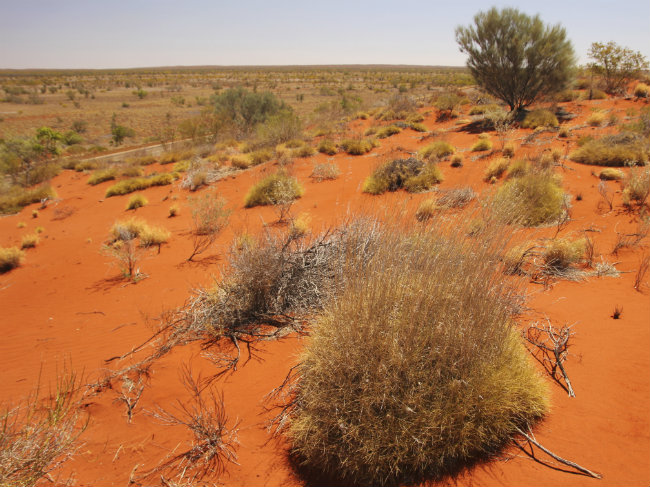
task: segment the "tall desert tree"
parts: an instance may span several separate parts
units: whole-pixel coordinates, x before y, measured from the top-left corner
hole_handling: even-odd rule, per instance
[[[531,17],[513,8],[506,8],[499,10],[493,8],[486,12],[479,12],[474,18],[474,24],[467,27],[459,26],[456,30],[456,38],[461,51],[468,55],[467,65],[475,79],[487,92],[508,104],[511,110],[519,111],[543,96],[561,91],[569,80],[575,63],[574,51],[571,42],[567,39],[565,29],[558,25],[553,26],[545,25],[538,15]]]
[[[628,81],[638,76],[641,70],[647,69],[648,63],[645,57],[639,52],[621,46],[611,41],[606,44],[596,42],[591,45],[588,55],[594,60],[592,67],[595,71],[603,76],[605,83],[606,91],[610,93],[620,92]]]

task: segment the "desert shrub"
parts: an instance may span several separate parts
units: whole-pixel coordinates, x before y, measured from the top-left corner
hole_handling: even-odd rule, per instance
[[[565,198],[564,193],[557,179],[549,169],[544,171],[529,171],[523,176],[510,179],[501,186],[497,192],[495,198],[497,207],[511,209],[503,213],[507,222],[520,224],[526,226],[535,226],[557,221],[562,215],[565,209]]]
[[[46,184],[32,189],[26,189],[21,186],[13,186],[3,194],[0,194],[0,214],[14,213],[20,211],[20,209],[30,204],[39,202],[50,199],[56,198],[56,193],[50,185]]]
[[[231,157],[231,165],[236,168],[241,169],[245,169],[250,168],[252,164],[250,159],[248,155],[243,154],[241,155],[236,155]]]
[[[571,131],[568,126],[567,128],[565,125],[565,127],[561,127],[558,133],[558,136],[562,138],[568,138],[570,135]]]
[[[83,388],[75,374],[66,370],[48,395],[42,395],[40,386],[26,398],[17,404],[5,407],[0,412],[2,427],[0,431],[0,485],[30,487],[45,481],[56,483],[60,481],[54,473],[63,463],[74,455],[79,447],[78,440],[87,425],[81,412],[79,392]]]
[[[577,92],[573,90],[568,89],[560,92],[555,95],[555,100],[559,102],[570,102],[575,100],[579,98],[579,92]]]
[[[586,123],[590,126],[594,127],[601,126],[603,123],[605,119],[605,114],[599,111],[595,111],[586,119]]]
[[[514,156],[515,152],[515,149],[514,144],[510,143],[506,143],[503,147],[502,151],[502,155],[509,158]]]
[[[644,83],[639,83],[635,86],[634,90],[634,94],[636,97],[643,98],[648,98],[650,94],[650,86]]]
[[[134,210],[141,207],[145,206],[148,202],[148,201],[145,196],[140,194],[136,194],[131,197],[128,202],[126,208],[126,210]]]
[[[409,158],[407,159],[397,159],[387,162],[374,170],[372,174],[364,181],[362,191],[371,194],[381,194],[387,191],[395,191],[403,188],[411,192],[423,191],[442,181],[442,176],[439,169],[435,163],[426,163],[419,159],[415,158]]]
[[[437,160],[446,157],[455,153],[456,148],[449,143],[445,141],[436,141],[426,146],[419,151],[419,157],[425,160]]]
[[[5,273],[19,266],[21,262],[25,255],[23,251],[15,247],[4,248],[0,247],[0,273]]]
[[[169,207],[168,213],[168,217],[171,218],[176,216],[179,214],[180,210],[178,205],[174,204]]]
[[[311,217],[306,213],[302,213],[296,218],[291,220],[289,227],[288,234],[288,238],[292,240],[298,239],[304,237],[308,235],[311,221]]]
[[[398,94],[389,99],[387,106],[376,117],[377,119],[386,121],[395,120],[404,120],[416,113],[417,105],[413,98],[407,95],[402,94]]]
[[[499,178],[505,173],[508,168],[510,164],[509,159],[503,158],[498,158],[491,161],[485,171],[484,178],[485,181],[490,181],[494,178]]]
[[[116,178],[117,172],[115,168],[109,168],[105,169],[102,169],[94,172],[88,180],[87,183],[91,185],[96,185],[109,180],[113,180]]]
[[[421,202],[416,211],[415,216],[416,219],[421,222],[426,222],[433,218],[436,213],[440,210],[435,200],[430,198],[425,200]]]
[[[108,197],[127,194],[154,186],[158,186],[169,185],[178,177],[177,174],[171,173],[160,173],[162,174],[153,175],[149,177],[132,178],[120,181],[107,189],[105,196]]]
[[[509,178],[518,177],[522,177],[531,170],[530,162],[523,160],[515,160],[517,161],[512,161],[509,165],[507,169],[508,176]]]
[[[121,168],[120,174],[125,177],[139,177],[144,175],[144,171],[142,167],[133,165],[129,166],[126,166]]]
[[[171,233],[166,229],[162,227],[157,227],[145,226],[139,234],[140,241],[140,245],[143,247],[157,246],[159,250],[163,243],[167,243],[171,235]]]
[[[423,124],[418,122],[410,122],[409,124],[409,128],[417,132],[427,132],[428,128]]]
[[[390,126],[381,127],[381,128],[377,130],[376,134],[377,138],[383,139],[391,136],[401,132],[400,128],[394,125],[388,125]]]
[[[534,129],[538,127],[557,127],[559,124],[557,119],[555,115],[551,111],[544,109],[536,109],[526,114],[524,119],[521,124],[522,128],[527,128]]]
[[[625,174],[620,170],[612,168],[607,168],[602,170],[599,174],[599,178],[602,180],[620,180],[624,178]]]
[[[641,206],[645,204],[650,194],[650,170],[646,169],[642,171],[638,170],[631,171],[629,176],[626,181],[623,189],[622,198],[624,205],[629,206],[634,202]]]
[[[579,263],[585,253],[586,247],[585,239],[581,239],[573,241],[566,239],[553,239],[544,249],[542,256],[545,266],[551,271],[559,271],[568,269],[571,265]]]
[[[335,155],[337,152],[337,147],[335,143],[330,139],[322,139],[319,143],[317,147],[317,151],[328,155]]]
[[[590,99],[597,100],[602,100],[607,99],[607,94],[603,91],[599,89],[592,89],[587,95]]]
[[[647,165],[649,150],[648,143],[643,138],[631,133],[622,133],[622,134],[606,136],[599,139],[592,139],[585,142],[578,148],[569,154],[569,158],[577,163],[607,166]]]
[[[40,240],[38,235],[36,234],[27,234],[29,235],[24,235],[21,240],[21,249],[32,248],[36,247]]]
[[[273,158],[273,154],[270,150],[266,150],[258,150],[250,153],[249,158],[252,165],[258,165],[268,161]]]
[[[477,197],[476,193],[469,187],[459,187],[440,191],[440,195],[436,203],[442,208],[461,208],[466,206]]]
[[[173,171],[176,172],[186,172],[189,168],[193,161],[185,159],[187,160],[182,160],[175,163],[174,163],[173,167]]]
[[[268,176],[257,183],[250,189],[245,198],[245,207],[249,208],[262,205],[275,205],[288,200],[293,200],[301,197],[304,192],[303,188],[294,177],[290,176],[286,171],[281,170]]]
[[[496,104],[481,104],[473,106],[470,110],[469,115],[473,116],[476,115],[482,115],[490,111],[496,110],[500,107]]]
[[[454,155],[451,159],[451,167],[462,167],[462,157],[459,155]]]
[[[338,166],[334,163],[330,162],[315,164],[311,174],[310,175],[311,178],[318,182],[325,180],[332,180],[337,179],[340,174],[340,170]]]
[[[135,239],[148,229],[147,223],[143,220],[138,218],[133,217],[129,219],[116,222],[112,227],[110,232],[112,237],[113,242],[121,240],[124,241]]]
[[[548,409],[546,388],[512,325],[513,293],[499,273],[495,256],[499,247],[495,240],[466,240],[458,230],[431,225],[414,232],[400,228],[381,231],[370,262],[350,260],[351,271],[337,299],[329,300],[312,327],[310,338],[301,357],[292,386],[293,399],[282,418],[294,455],[308,468],[334,477],[346,485],[393,485],[418,481],[423,477],[438,478],[483,457],[494,455],[517,434],[517,429],[535,423]]]
[[[471,147],[471,151],[475,152],[482,151],[486,151],[491,150],[493,145],[487,134],[481,134],[478,141]]]
[[[85,161],[77,162],[74,167],[75,172],[82,172],[84,171],[97,169],[99,167],[99,163],[95,161],[87,160]]]
[[[187,150],[177,151],[173,151],[167,152],[161,155],[159,160],[160,164],[169,164],[183,160],[188,160],[194,157],[195,154],[193,150],[189,149]]]
[[[371,151],[377,145],[374,141],[370,139],[345,139],[340,143],[340,147],[348,154],[353,155],[362,155],[367,153]]]
[[[290,152],[292,157],[301,158],[309,157],[315,154],[315,149],[310,146],[306,144],[294,149]]]

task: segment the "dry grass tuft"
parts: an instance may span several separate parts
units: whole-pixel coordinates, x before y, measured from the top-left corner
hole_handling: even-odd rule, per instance
[[[438,478],[470,464],[473,460],[494,455],[516,435],[518,429],[539,420],[548,408],[546,387],[527,356],[518,334],[511,326],[516,293],[499,274],[495,255],[503,243],[496,237],[499,233],[483,234],[481,241],[465,238],[460,228],[435,224],[411,232],[402,227],[379,229],[372,259],[359,261],[349,255],[350,272],[339,298],[328,302],[317,320],[294,377],[289,379],[290,401],[277,418],[279,427],[286,430],[295,456],[309,468],[336,477],[347,484],[382,485],[416,481],[423,477]]]
[[[569,155],[570,159],[578,163],[605,166],[613,166],[644,165],[648,162],[649,150],[648,142],[641,137],[630,133],[624,133],[617,135],[605,136],[600,139],[594,139],[588,140]]]
[[[143,194],[137,194],[130,197],[125,210],[135,210],[148,204],[148,200]]]
[[[521,128],[526,128],[535,129],[539,127],[547,127],[554,128],[559,125],[557,118],[551,111],[544,109],[536,109],[526,114],[524,119],[521,124]]]
[[[4,248],[0,247],[0,274],[5,273],[19,266],[25,254],[24,252],[16,247]]]
[[[38,244],[40,240],[38,235],[36,234],[29,234],[23,236],[21,242],[21,249],[34,248]]]
[[[280,204],[288,200],[294,200],[301,197],[305,191],[296,178],[290,176],[285,170],[281,170],[268,176],[257,183],[250,189],[245,198],[245,207],[249,208],[262,205],[275,205]]]
[[[434,185],[439,183],[444,179],[436,163],[430,162],[426,163],[419,159],[411,157],[407,159],[397,159],[387,162],[376,169],[373,172],[363,183],[362,191],[374,195],[381,194],[387,191],[396,191],[403,188],[410,192],[418,192],[428,190]]]

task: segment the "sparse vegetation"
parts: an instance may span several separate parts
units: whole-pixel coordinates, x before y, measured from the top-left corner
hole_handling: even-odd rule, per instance
[[[488,166],[485,171],[484,180],[488,182],[493,181],[493,178],[497,179],[501,177],[508,169],[511,164],[509,159],[503,158],[496,158],[490,162]]]
[[[526,128],[535,129],[539,127],[550,128],[556,128],[559,124],[557,118],[551,111],[544,109],[536,109],[527,113],[521,124],[522,128]]]
[[[21,262],[24,257],[25,253],[16,247],[12,247],[6,248],[0,247],[0,274],[5,273],[19,266]]]
[[[437,141],[426,146],[419,151],[419,157],[424,160],[435,161],[454,154],[456,150],[454,146],[449,143],[445,141]]]
[[[483,151],[487,151],[491,150],[493,146],[492,142],[486,134],[480,134],[478,141],[470,148],[474,152]]]
[[[443,178],[439,169],[435,163],[426,163],[419,159],[415,158],[409,158],[407,159],[397,159],[387,162],[376,169],[364,182],[362,190],[367,193],[374,194],[381,194],[387,191],[395,191],[403,188],[410,192],[424,191],[441,182]]]
[[[643,138],[631,133],[624,133],[617,135],[603,136],[602,138],[589,140],[569,154],[569,158],[577,163],[606,166],[646,165],[648,161],[649,150],[648,143]]]
[[[177,175],[172,173],[162,173],[152,176],[127,179],[118,182],[107,189],[105,196],[108,197],[127,194],[154,186],[170,185],[177,177]]]
[[[128,202],[126,208],[126,210],[135,210],[138,208],[145,206],[148,202],[147,198],[144,195],[140,194],[136,194],[131,197]]]
[[[335,143],[330,139],[322,139],[319,143],[317,149],[320,152],[329,155],[335,155],[337,152],[337,148]]]
[[[227,225],[230,217],[231,211],[226,208],[226,200],[214,194],[206,194],[198,198],[191,200],[193,246],[191,254],[186,261],[192,261],[194,257],[206,251],[213,245],[220,233]]]
[[[287,200],[293,200],[301,197],[304,192],[303,188],[295,178],[291,176],[283,169],[266,177],[252,187],[247,194],[245,198],[245,208],[263,205],[274,205],[279,204]]]
[[[32,234],[24,235],[21,240],[21,249],[33,248],[36,247],[40,240],[39,236],[36,233]]]
[[[316,181],[319,182],[326,180],[334,180],[338,178],[340,174],[340,169],[335,163],[331,162],[327,162],[323,163],[315,164],[310,177]]]
[[[602,170],[599,174],[599,179],[604,180],[621,180],[626,176],[621,170],[612,168],[607,168]]]
[[[369,152],[375,147],[376,147],[376,143],[371,139],[344,139],[340,144],[340,146],[345,153],[352,155],[361,155],[365,154]]]

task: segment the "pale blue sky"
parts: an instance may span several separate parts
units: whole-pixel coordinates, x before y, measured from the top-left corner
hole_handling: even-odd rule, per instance
[[[185,65],[381,64],[464,65],[465,57],[458,50],[454,34],[455,26],[470,24],[475,13],[493,7],[513,6],[531,15],[539,13],[544,21],[551,24],[560,23],[565,27],[581,63],[587,62],[587,51],[591,43],[613,41],[641,52],[650,60],[650,0],[589,1],[555,0],[488,2],[473,0],[383,0],[357,1],[323,0],[319,1],[269,0],[188,0],[184,1],[158,0],[0,0],[0,68],[114,68]]]

